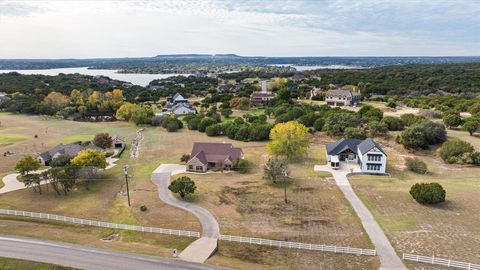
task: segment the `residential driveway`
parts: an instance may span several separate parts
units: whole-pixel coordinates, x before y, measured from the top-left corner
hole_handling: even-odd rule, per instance
[[[407,270],[401,259],[398,256],[384,233],[368,209],[354,192],[348,180],[347,175],[353,172],[360,172],[360,167],[356,164],[347,164],[341,163],[339,170],[332,170],[329,165],[316,165],[314,168],[315,171],[326,171],[331,172],[337,184],[346,198],[350,203],[360,219],[365,230],[366,231],[375,247],[381,263],[380,270]]]
[[[16,173],[8,175],[4,177],[3,178],[2,180],[5,186],[0,189],[0,194],[2,194],[13,191],[21,189],[24,189],[25,187],[24,183],[21,182],[17,180],[17,177],[21,174]]]
[[[0,194],[2,194],[13,191],[23,189],[27,188],[26,187],[24,183],[17,180],[17,177],[21,174],[17,173],[13,173],[13,174],[6,175],[2,180],[5,186],[0,189]],[[44,169],[45,170],[40,170],[32,172],[30,173],[35,173],[37,174],[42,172],[46,170]]]
[[[158,187],[159,196],[162,201],[168,204],[190,212],[198,218],[202,226],[202,237],[194,242],[183,251],[179,256],[181,258],[188,261],[199,262],[203,262],[211,256],[217,250],[217,242],[220,235],[218,223],[214,216],[207,210],[195,204],[177,199],[168,189],[171,176],[177,174],[184,173],[186,169],[184,165],[170,164],[161,164],[152,174],[151,179]]]

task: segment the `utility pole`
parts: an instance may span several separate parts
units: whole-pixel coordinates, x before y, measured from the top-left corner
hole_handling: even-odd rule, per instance
[[[131,206],[130,199],[129,191],[128,178],[129,177],[128,174],[128,165],[125,165],[124,168],[124,172],[126,184],[127,194],[128,201],[128,205],[129,207]]]

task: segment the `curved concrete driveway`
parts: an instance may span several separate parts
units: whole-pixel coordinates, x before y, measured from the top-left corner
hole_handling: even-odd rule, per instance
[[[184,201],[178,199],[170,192],[168,188],[171,176],[177,174],[185,172],[185,166],[174,164],[161,164],[152,174],[151,179],[158,187],[159,196],[162,201],[173,206],[190,212],[198,218],[202,226],[202,237],[194,242],[183,251],[179,256],[182,259],[195,262],[204,262],[217,250],[217,242],[220,234],[218,222],[212,214],[207,210],[195,204]]]
[[[368,209],[354,192],[347,178],[348,174],[355,172],[360,172],[359,164],[341,164],[339,170],[332,170],[330,166],[326,165],[317,165],[314,167],[314,171],[326,171],[332,173],[337,185],[341,190],[348,201],[349,201],[357,215],[360,219],[365,230],[366,231],[375,247],[381,263],[380,268],[382,270],[407,270],[407,269],[397,254],[386,236]]]
[[[180,270],[191,270],[196,269],[200,270],[221,269],[216,267],[195,263],[187,262],[179,260],[162,258],[95,248],[49,241],[38,240],[30,238],[7,236],[0,236],[0,257],[19,259],[60,265],[79,269],[102,270],[112,270],[110,269],[123,270],[139,269],[146,270],[171,269]]]

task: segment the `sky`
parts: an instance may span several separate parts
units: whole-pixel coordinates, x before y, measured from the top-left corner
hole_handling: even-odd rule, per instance
[[[86,58],[151,56],[162,54],[204,53],[208,54],[231,53],[247,56],[475,56],[480,55],[480,0],[268,0],[203,0],[115,1],[18,1],[0,0],[0,58]]]

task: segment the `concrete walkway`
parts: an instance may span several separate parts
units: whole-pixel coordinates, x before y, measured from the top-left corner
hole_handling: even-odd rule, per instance
[[[314,167],[314,171],[324,171],[331,172],[337,184],[346,198],[350,203],[360,219],[365,230],[369,236],[377,251],[377,253],[380,259],[380,270],[407,270],[401,259],[398,256],[384,233],[368,209],[355,193],[350,184],[347,177],[351,172],[360,172],[360,167],[356,164],[347,164],[341,163],[339,170],[332,170],[330,166],[326,165],[317,165]]]
[[[195,204],[177,199],[168,189],[170,182],[170,177],[173,175],[183,173],[185,172],[185,166],[174,164],[161,164],[152,174],[151,179],[158,187],[159,196],[162,201],[168,204],[190,212],[198,218],[202,226],[202,237],[195,241],[184,250],[178,257],[184,260],[194,262],[204,262],[217,250],[217,242],[220,234],[218,222],[212,214],[207,210]]]

